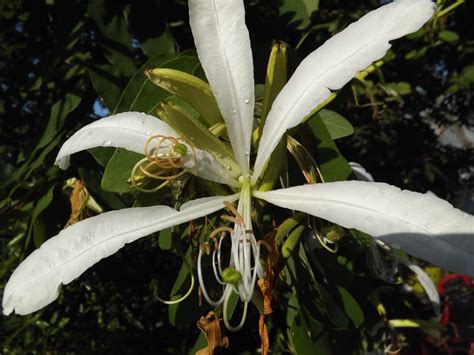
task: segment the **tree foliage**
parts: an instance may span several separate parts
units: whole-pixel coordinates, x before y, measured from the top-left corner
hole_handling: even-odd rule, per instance
[[[112,147],[74,156],[70,170],[62,171],[52,165],[61,143],[82,126],[110,113],[133,110],[154,114],[160,101],[171,96],[148,80],[143,70],[161,67],[178,69],[205,78],[196,55],[188,23],[187,4],[185,0],[125,1],[93,0],[43,1],[12,0],[0,2],[0,154],[0,289],[21,260],[67,224],[71,217],[75,185],[80,179],[96,204],[86,206],[88,214],[136,205],[145,206],[175,198],[172,191],[150,195],[133,193],[124,180],[138,158]],[[299,131],[295,135],[312,155],[329,181],[348,177],[347,161],[359,161],[376,179],[422,192],[430,190],[473,213],[473,139],[458,133],[465,127],[473,132],[474,114],[471,107],[474,79],[473,59],[474,35],[470,16],[474,11],[472,2],[439,1],[438,17],[418,32],[400,40],[372,72],[360,75],[344,88],[321,116],[325,125]],[[3,353],[72,353],[80,352],[116,353],[183,353],[205,347],[195,322],[211,308],[199,305],[197,292],[180,305],[166,306],[156,299],[179,294],[189,281],[189,272],[182,259],[192,260],[195,251],[187,230],[173,229],[134,243],[85,273],[79,280],[65,287],[58,301],[41,311],[25,317],[15,316],[0,319],[0,335]],[[383,335],[390,334],[386,319],[401,318],[429,319],[433,314],[429,306],[397,284],[389,284],[374,277],[366,263],[371,251],[366,236],[354,233],[341,242],[339,254],[333,255],[312,246],[309,239],[293,247],[287,271],[298,293],[284,283],[272,304],[274,311],[267,324],[273,351],[295,351],[303,355],[317,348],[323,353],[362,353],[384,343]],[[326,2],[302,0],[256,0],[246,2],[247,20],[253,48],[256,83],[261,88],[272,43],[276,40],[289,44],[289,74],[305,56],[352,21],[379,5],[378,1],[357,2],[341,0]],[[257,310],[252,310],[243,332],[228,335],[233,352],[255,351],[260,345]],[[307,232],[298,221],[289,229],[287,242]],[[276,208],[275,219],[281,226],[295,221],[286,221]],[[420,341],[410,343],[411,351],[419,350]],[[407,338],[422,339],[420,334],[407,333]],[[191,185],[189,191],[201,191],[203,187]],[[289,157],[288,163],[297,170],[297,163]],[[387,316],[380,311],[380,304],[385,305]],[[302,180],[296,173],[288,178]]]

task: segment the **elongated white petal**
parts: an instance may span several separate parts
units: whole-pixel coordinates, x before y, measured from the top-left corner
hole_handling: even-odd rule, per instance
[[[178,135],[169,125],[155,117],[138,112],[125,112],[103,118],[83,127],[79,130],[64,143],[59,152],[55,164],[62,169],[67,169],[69,166],[70,155],[88,149],[98,147],[120,147],[140,154],[144,154],[145,145],[147,141],[151,136],[161,134],[159,135],[177,137]]]
[[[254,98],[254,87],[252,55],[248,31],[245,24],[245,12],[242,0],[189,0],[189,7],[190,23],[198,55],[219,107],[227,126],[227,131],[234,150],[235,156],[244,174],[248,173],[248,166],[250,147],[250,140],[253,124]]]
[[[366,68],[374,61],[382,58],[390,47],[389,41],[396,39],[419,29],[432,15],[435,7],[431,0],[397,0],[369,13],[333,37],[312,53],[301,63],[289,81],[278,95],[273,104],[265,123],[261,138],[253,175],[254,181],[258,178],[268,158],[286,130],[299,124],[304,117],[330,96],[330,90],[338,90],[350,80],[357,72]]]
[[[432,195],[416,193],[382,183],[352,181],[331,183],[300,186],[267,192],[254,192],[255,196],[276,205],[304,212],[330,221],[347,228],[354,228],[379,238],[391,245],[404,250],[414,256],[455,272],[462,273],[474,276],[474,217],[455,208],[447,202]]]
[[[426,294],[431,303],[436,314],[439,315],[440,313],[440,297],[435,284],[428,274],[420,267],[409,260],[405,258],[399,258],[399,261],[408,267],[417,277],[418,281],[425,291]]]
[[[179,136],[167,123],[153,116],[138,112],[125,112],[103,118],[83,127],[64,143],[60,150],[56,159],[56,163],[60,168],[65,169],[69,166],[70,156],[75,153],[92,148],[99,147],[120,147],[140,154],[144,154],[145,146],[148,139],[153,136],[158,135],[177,137]],[[209,180],[234,186],[239,186],[237,181],[229,175],[226,169],[219,164],[209,153],[195,148],[196,156],[196,160],[192,155],[191,149],[189,149],[184,168],[194,174]]]
[[[68,284],[101,259],[112,255],[126,244],[158,231],[214,212],[224,207],[223,201],[236,201],[238,195],[224,197],[220,196],[195,200],[182,206],[179,212],[167,206],[159,206],[140,208],[134,208],[109,212],[84,220],[65,229],[61,233],[45,242],[42,246],[26,258],[14,272],[6,285],[3,297],[3,313],[7,315],[14,311],[18,314],[27,314],[38,310],[52,302],[58,297],[59,287],[63,284]]]
[[[349,162],[350,167],[351,167],[353,172],[357,179],[357,180],[362,181],[374,182],[373,176],[360,164],[356,162]]]

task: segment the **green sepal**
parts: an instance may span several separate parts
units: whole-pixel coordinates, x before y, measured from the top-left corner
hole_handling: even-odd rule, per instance
[[[275,43],[272,48],[267,67],[265,86],[263,94],[262,111],[261,118],[262,122],[261,126],[262,128],[265,119],[269,112],[273,102],[278,94],[287,82],[287,55],[286,46],[281,43]]]
[[[269,191],[273,189],[278,181],[283,169],[287,162],[286,147],[287,136],[285,135],[279,143],[272,153],[271,157],[262,177],[258,191]]]
[[[305,226],[304,225],[300,225],[294,229],[290,234],[288,238],[285,242],[282,247],[282,254],[283,258],[288,259],[294,251],[300,240],[300,238],[305,228]]]
[[[276,232],[275,239],[274,239],[276,244],[279,245],[282,241],[285,236],[289,233],[298,225],[303,221],[306,216],[306,214],[299,212],[287,219],[285,221],[281,223]]]
[[[223,122],[218,106],[209,84],[195,76],[178,70],[163,68],[158,68],[145,71],[146,76],[156,85],[188,101],[199,113],[208,125],[211,126],[217,123]]]
[[[265,120],[276,97],[287,82],[287,55],[286,46],[281,43],[275,43],[272,48],[267,66],[266,79],[263,94],[262,108],[259,126],[253,134],[253,141],[258,143],[264,126]]]
[[[225,143],[221,141],[208,130],[198,119],[197,115],[170,100],[164,100],[161,105],[161,109],[158,110],[158,115],[182,136],[188,139],[196,148],[207,151],[211,154],[224,166],[228,168],[229,172],[233,177],[237,177],[241,175],[241,171],[234,158],[232,150]]]

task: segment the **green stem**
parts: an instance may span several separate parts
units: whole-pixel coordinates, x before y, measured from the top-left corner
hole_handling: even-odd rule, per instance
[[[449,13],[459,6],[463,4],[466,1],[464,0],[457,0],[457,1],[444,9],[438,12],[436,15],[437,18],[443,17],[445,15]]]

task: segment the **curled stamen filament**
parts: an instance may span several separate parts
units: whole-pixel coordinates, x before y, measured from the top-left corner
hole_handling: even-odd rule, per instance
[[[263,245],[268,248],[268,246],[261,242],[257,242],[252,230],[245,227],[251,225],[250,212],[250,206],[246,207],[240,200],[238,209],[226,202],[226,207],[234,216],[225,215],[221,217],[223,221],[234,223],[234,228],[226,227],[221,227],[216,229],[210,234],[210,238],[214,243],[214,250],[212,253],[212,267],[214,276],[217,282],[224,287],[223,293],[219,300],[214,300],[210,298],[204,283],[204,279],[202,273],[202,253],[205,248],[210,255],[210,245],[207,243],[200,248],[198,259],[198,276],[203,296],[207,300],[209,304],[216,306],[225,301],[227,293],[234,291],[239,294],[242,301],[247,303],[251,300],[257,276],[263,272],[260,263],[260,247]],[[229,267],[233,268],[242,276],[236,283],[229,283],[223,278],[222,255],[222,244],[224,237],[229,234],[231,241],[231,249],[230,254]],[[220,238],[215,237],[220,234]]]
[[[338,245],[326,238],[321,239],[321,237],[319,233],[317,232],[315,232],[315,237],[316,235],[317,239],[321,245],[322,246],[328,251],[333,254],[337,253],[338,249]],[[332,248],[327,244],[335,244],[334,248]]]
[[[242,315],[240,323],[235,327],[230,325],[228,317],[228,305],[230,298],[231,295],[233,291],[230,287],[224,293],[225,298],[223,310],[224,315],[223,317],[224,323],[227,329],[231,331],[238,331],[242,328],[246,318],[248,306],[248,302],[244,302],[244,306]]]
[[[194,287],[195,283],[195,278],[192,269],[189,264],[185,260],[184,264],[189,268],[190,274],[191,279],[190,286],[185,294],[177,299],[171,300],[166,300],[158,296],[157,292],[153,291],[153,296],[159,301],[165,304],[170,305],[177,304],[185,300],[191,293]]]
[[[153,192],[158,190],[165,186],[170,182],[177,179],[187,173],[184,169],[185,159],[189,146],[191,149],[191,154],[194,167],[196,164],[196,152],[193,146],[187,139],[181,137],[175,138],[170,136],[156,135],[149,138],[146,143],[144,148],[145,158],[139,161],[132,170],[130,181],[133,186],[140,191],[145,192]],[[142,188],[139,184],[143,177],[165,181],[157,187],[148,190]],[[157,139],[156,147],[151,148],[150,146]],[[139,170],[140,174],[137,174]]]
[[[202,254],[204,249],[209,256],[210,250],[210,248],[208,243],[204,243],[200,246],[199,251],[197,263],[198,274],[198,278],[201,288],[202,293],[208,303],[214,306],[218,306],[219,305],[224,301],[226,293],[226,291],[225,290],[224,292],[220,299],[216,301],[212,300],[209,296],[206,289],[203,278],[202,271]],[[226,290],[230,287],[226,286]]]

